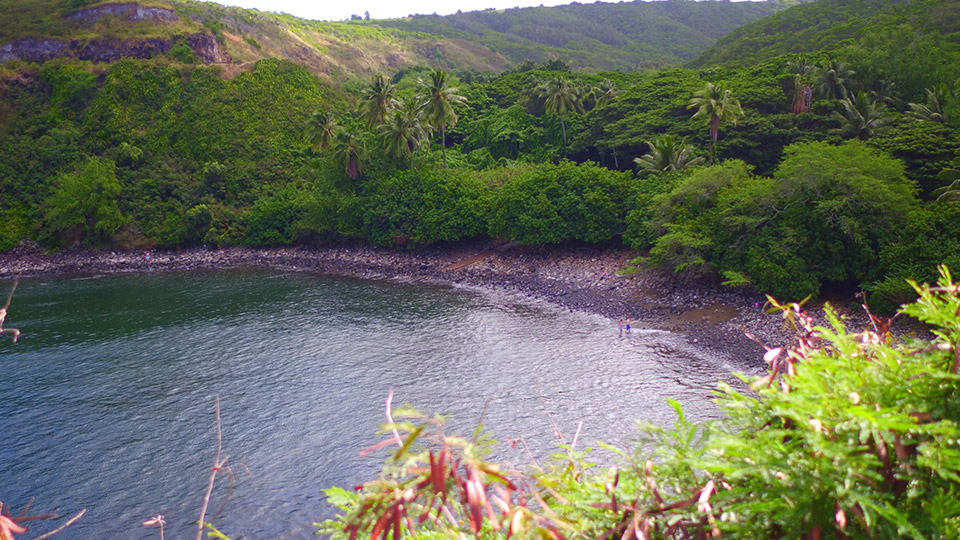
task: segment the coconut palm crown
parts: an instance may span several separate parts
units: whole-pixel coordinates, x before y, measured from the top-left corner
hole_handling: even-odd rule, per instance
[[[316,152],[330,148],[335,140],[337,131],[337,124],[332,115],[322,110],[318,110],[309,118],[306,130],[307,139],[312,149]]]
[[[380,127],[380,136],[384,146],[384,150],[387,155],[403,159],[411,158],[420,147],[423,140],[427,139],[427,134],[420,122],[419,115],[415,113],[411,114],[409,109],[395,109]]]
[[[466,105],[467,99],[458,93],[458,88],[449,86],[446,72],[438,68],[431,73],[429,80],[419,80],[421,101],[420,110],[424,121],[434,128],[440,131],[444,169],[447,165],[445,151],[445,134],[447,129],[456,125],[458,118],[454,110],[454,105]]]
[[[933,192],[938,195],[938,200],[945,200],[953,202],[960,202],[960,156],[951,160],[951,167],[946,168],[941,171],[938,176],[938,180],[945,182],[950,182],[950,184],[941,187]]]
[[[703,157],[693,157],[694,147],[688,143],[686,138],[679,139],[672,135],[666,134],[645,143],[650,147],[650,152],[633,160],[643,173],[650,173],[682,170],[687,167],[702,164],[704,161]]]
[[[702,117],[706,119],[711,140],[710,153],[710,163],[714,162],[714,150],[719,134],[719,125],[725,121],[731,121],[735,126],[739,117],[744,115],[740,102],[735,98],[730,90],[725,87],[722,81],[715,84],[709,83],[702,89],[694,93],[686,109],[698,108],[692,118]]]
[[[830,133],[838,134],[842,136],[855,137],[861,140],[865,140],[874,135],[876,131],[884,127],[887,122],[886,108],[880,103],[874,100],[866,93],[859,91],[852,99],[848,98],[841,101],[841,111],[834,111],[830,117],[840,121],[841,127],[837,129],[831,129]]]
[[[846,63],[836,60],[829,60],[824,62],[814,70],[814,88],[817,93],[824,98],[829,99],[845,99],[850,93],[849,87],[854,83],[853,76],[857,73],[850,69]]]
[[[579,101],[580,97],[577,90],[567,79],[557,76],[539,85],[538,90],[539,95],[543,101],[544,107],[547,112],[557,115],[561,123],[563,141],[565,146],[567,141],[565,129],[564,117],[567,112],[577,112],[581,110]]]
[[[946,123],[945,105],[947,100],[948,92],[945,85],[938,85],[932,88],[925,89],[926,97],[926,101],[924,104],[912,103],[908,103],[908,110],[907,115],[914,121],[925,121],[941,123]]]
[[[391,82],[386,80],[382,74],[378,73],[372,78],[371,82],[364,92],[361,107],[361,114],[370,127],[381,125],[384,123],[391,110],[397,107],[399,103],[395,96],[396,94],[396,88]]]
[[[333,146],[335,159],[344,167],[344,171],[351,180],[356,180],[362,175],[366,168],[367,161],[369,156],[363,134],[354,128],[341,128],[337,133],[336,139]]]

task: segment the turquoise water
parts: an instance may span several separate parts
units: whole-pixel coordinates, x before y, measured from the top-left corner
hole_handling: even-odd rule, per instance
[[[668,425],[674,418],[665,398],[678,399],[695,419],[713,416],[711,390],[737,368],[694,348],[668,332],[639,329],[620,338],[613,321],[503,294],[436,285],[403,284],[261,270],[22,279],[5,324],[24,331],[18,344],[0,340],[0,499],[17,513],[30,497],[37,498],[30,513],[55,512],[65,516],[86,508],[88,513],[64,535],[71,538],[158,538],[157,532],[140,524],[159,512],[167,519],[167,538],[187,537],[198,514],[215,447],[213,395],[221,398],[224,453],[229,455],[237,480],[223,513],[212,521],[233,538],[311,538],[314,521],[331,516],[320,489],[333,485],[351,487],[372,477],[384,456],[359,457],[358,451],[379,440],[376,432],[388,393],[394,391],[394,403],[410,403],[425,411],[449,414],[454,428],[471,431],[489,400],[485,423],[496,440],[523,437],[537,456],[548,454],[556,443],[550,416],[570,439],[582,420],[579,447],[604,440],[626,448],[634,438],[636,419]],[[528,461],[522,451],[501,443],[495,456],[522,465]],[[210,511],[215,512],[226,494],[229,481],[219,479]],[[36,532],[54,527],[52,522],[36,525]]]

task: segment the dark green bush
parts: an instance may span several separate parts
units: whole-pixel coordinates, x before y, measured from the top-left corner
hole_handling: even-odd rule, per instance
[[[22,209],[0,209],[0,252],[8,251],[16,247],[21,240],[27,236],[29,230],[27,217]]]
[[[128,220],[121,213],[118,203],[122,188],[116,177],[116,168],[113,161],[92,157],[79,165],[79,171],[60,175],[57,179],[54,191],[45,201],[42,234],[47,243],[56,246],[69,242],[77,246],[83,241],[94,243],[107,239]]]
[[[453,241],[477,236],[484,231],[484,224],[482,200],[489,191],[474,172],[461,169],[422,169],[410,171],[399,171],[387,178],[370,183],[364,203],[364,234],[373,245],[388,246],[397,244],[424,245],[442,241]]]
[[[182,41],[177,41],[165,55],[170,58],[185,64],[193,64],[198,63],[198,58],[194,50],[186,43]]]
[[[296,189],[288,188],[272,196],[265,196],[257,200],[244,217],[245,233],[245,241],[248,245],[261,246],[291,244],[294,240],[298,225],[301,221],[306,210],[306,205],[303,195]]]
[[[851,287],[881,277],[882,271],[880,253],[884,246],[895,241],[897,232],[905,227],[917,205],[914,185],[905,177],[903,164],[857,142],[850,142],[840,146],[818,143],[795,144],[785,149],[786,157],[771,178],[759,178],[720,193],[717,203],[717,223],[715,245],[721,247],[713,259],[719,269],[744,270],[757,288],[783,298],[798,299],[818,292],[823,283],[844,284]]]
[[[566,161],[556,165],[548,164],[524,167],[509,181],[494,192],[490,208],[489,231],[492,236],[527,244],[546,244],[570,241],[603,242],[623,233],[632,181],[632,174],[612,171],[589,162],[581,165]]]
[[[749,165],[737,160],[729,160],[720,164],[697,169],[680,178],[672,190],[651,197],[648,209],[641,207],[633,210],[633,216],[646,214],[647,219],[642,228],[638,227],[633,235],[634,247],[640,249],[645,238],[653,238],[650,255],[652,263],[692,277],[700,276],[710,269],[710,263],[716,258],[715,251],[725,249],[716,241],[719,216],[716,208],[720,193],[724,190],[734,189],[752,178]]]
[[[865,285],[872,310],[888,315],[915,297],[912,289],[905,280],[928,281],[935,278],[933,268],[942,263],[955,268],[960,268],[960,205],[945,201],[933,201],[922,205],[913,212],[907,225],[894,233],[894,239],[881,247],[880,256],[884,277]]]

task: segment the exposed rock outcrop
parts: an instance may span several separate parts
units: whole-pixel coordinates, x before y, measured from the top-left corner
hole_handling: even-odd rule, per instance
[[[33,38],[22,38],[0,46],[0,62],[17,59],[29,62],[42,62],[54,58],[69,56],[69,43],[55,39]]]
[[[231,58],[211,33],[197,33],[179,36],[130,39],[98,38],[86,40],[62,40],[46,38],[24,37],[0,46],[0,62],[16,59],[31,62],[42,62],[57,58],[67,57],[94,62],[113,62],[124,58],[147,59],[167,53],[178,40],[184,40],[204,64],[231,62]],[[175,22],[180,20],[175,10],[170,8],[145,6],[134,2],[106,4],[81,9],[67,16],[66,20],[80,24],[92,24],[104,17],[116,17],[132,21],[152,21]]]
[[[112,62],[123,58],[146,59],[165,54],[170,50],[176,39],[184,39],[204,64],[229,63],[232,59],[222,48],[214,36],[208,33],[197,33],[172,39],[168,38],[116,39],[109,38],[67,41],[42,38],[22,38],[7,44],[0,46],[0,62],[17,59],[29,62],[44,62],[55,58],[70,57],[95,62]]]

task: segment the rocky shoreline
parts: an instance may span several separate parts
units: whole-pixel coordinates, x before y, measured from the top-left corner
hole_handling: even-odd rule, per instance
[[[737,365],[759,367],[764,348],[745,337],[746,331],[771,345],[784,344],[790,335],[781,328],[782,319],[760,312],[764,297],[753,292],[730,290],[711,283],[686,283],[658,272],[642,270],[631,275],[616,274],[638,254],[622,248],[537,246],[533,247],[487,242],[450,245],[420,250],[381,249],[362,246],[323,248],[308,247],[200,249],[144,252],[76,251],[48,256],[34,246],[21,246],[0,256],[0,280],[7,280],[20,273],[25,277],[48,275],[176,271],[254,266],[364,278],[461,284],[505,291],[551,302],[569,309],[598,314],[615,320],[630,317],[637,326],[675,331],[690,341],[727,357]],[[866,328],[867,318],[847,303],[838,307],[851,323],[851,330]],[[811,306],[811,313],[821,313],[819,306]]]

